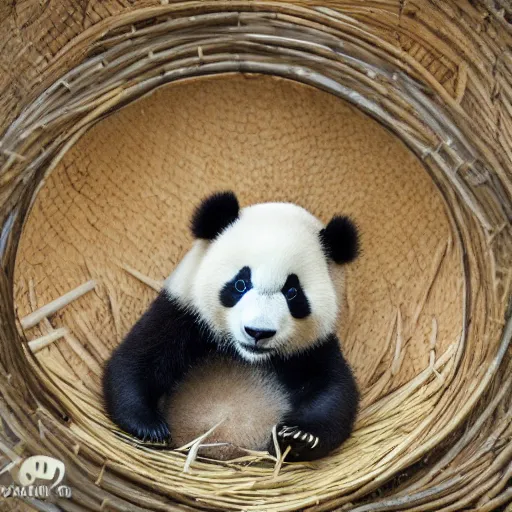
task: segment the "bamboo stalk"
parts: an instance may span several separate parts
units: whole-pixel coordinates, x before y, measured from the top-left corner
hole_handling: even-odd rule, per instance
[[[156,291],[160,292],[162,288],[163,282],[155,280],[128,266],[124,264],[120,264],[121,268],[122,268],[131,275],[140,281]]]
[[[68,334],[68,330],[65,328],[60,328],[54,330],[48,334],[35,339],[28,342],[29,347],[33,353],[35,353],[41,350],[60,338],[64,337]]]
[[[35,326],[42,320],[50,316],[95,288],[96,283],[93,279],[68,292],[67,293],[21,319],[21,325],[23,329],[29,329]]]

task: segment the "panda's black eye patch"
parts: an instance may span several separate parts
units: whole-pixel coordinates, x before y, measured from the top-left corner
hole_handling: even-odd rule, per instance
[[[287,277],[286,282],[281,291],[286,299],[291,314],[294,318],[301,319],[307,317],[311,312],[308,300],[304,293],[297,275],[292,274]]]
[[[243,267],[234,277],[234,278],[225,284],[220,293],[220,300],[222,305],[229,308],[234,307],[246,292],[252,288],[251,277],[251,271],[249,267]]]

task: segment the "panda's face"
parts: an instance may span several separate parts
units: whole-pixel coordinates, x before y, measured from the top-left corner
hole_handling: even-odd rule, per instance
[[[240,218],[212,242],[198,241],[168,281],[167,288],[195,309],[222,343],[230,345],[245,359],[252,362],[266,359],[275,354],[286,356],[305,350],[318,340],[334,331],[337,313],[337,299],[330,268],[318,235],[322,226],[319,220],[302,208],[291,204],[267,203],[246,208],[241,211]]]
[[[297,275],[291,274],[261,289],[253,284],[251,267],[245,266],[228,282],[223,286],[220,295],[220,301],[226,310],[225,314],[227,327],[237,349],[245,358],[250,360],[267,356],[275,352],[285,352],[299,348],[296,346],[292,348],[293,338],[301,328],[306,328],[306,321],[301,325],[296,323],[297,320],[304,320],[311,315],[311,307]]]

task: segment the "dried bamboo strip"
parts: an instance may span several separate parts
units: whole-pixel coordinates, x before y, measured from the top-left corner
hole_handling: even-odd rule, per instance
[[[83,314],[79,314],[74,318],[74,322],[75,322],[82,332],[88,343],[97,353],[104,362],[110,357],[110,351],[106,348],[104,343],[99,339],[91,326],[87,323]]]
[[[48,334],[35,339],[28,342],[29,348],[35,353],[41,350],[60,338],[64,337],[68,334],[68,330],[65,328],[60,328],[54,330]]]
[[[21,319],[21,326],[25,329],[29,329],[35,326],[42,320],[50,316],[95,288],[96,283],[93,279],[81,285],[37,310]]]
[[[160,292],[163,286],[163,282],[155,280],[128,266],[123,264],[120,264],[121,267],[134,277],[154,290]]]
[[[93,373],[98,376],[101,376],[102,371],[100,366],[83,346],[75,337],[75,336],[68,331],[64,336],[67,342],[72,349],[84,362]]]

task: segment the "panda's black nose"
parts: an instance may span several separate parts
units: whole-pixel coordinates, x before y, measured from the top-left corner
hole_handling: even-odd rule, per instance
[[[270,338],[276,334],[276,330],[267,330],[253,329],[245,326],[245,330],[247,334],[253,338],[257,342],[264,339]]]

